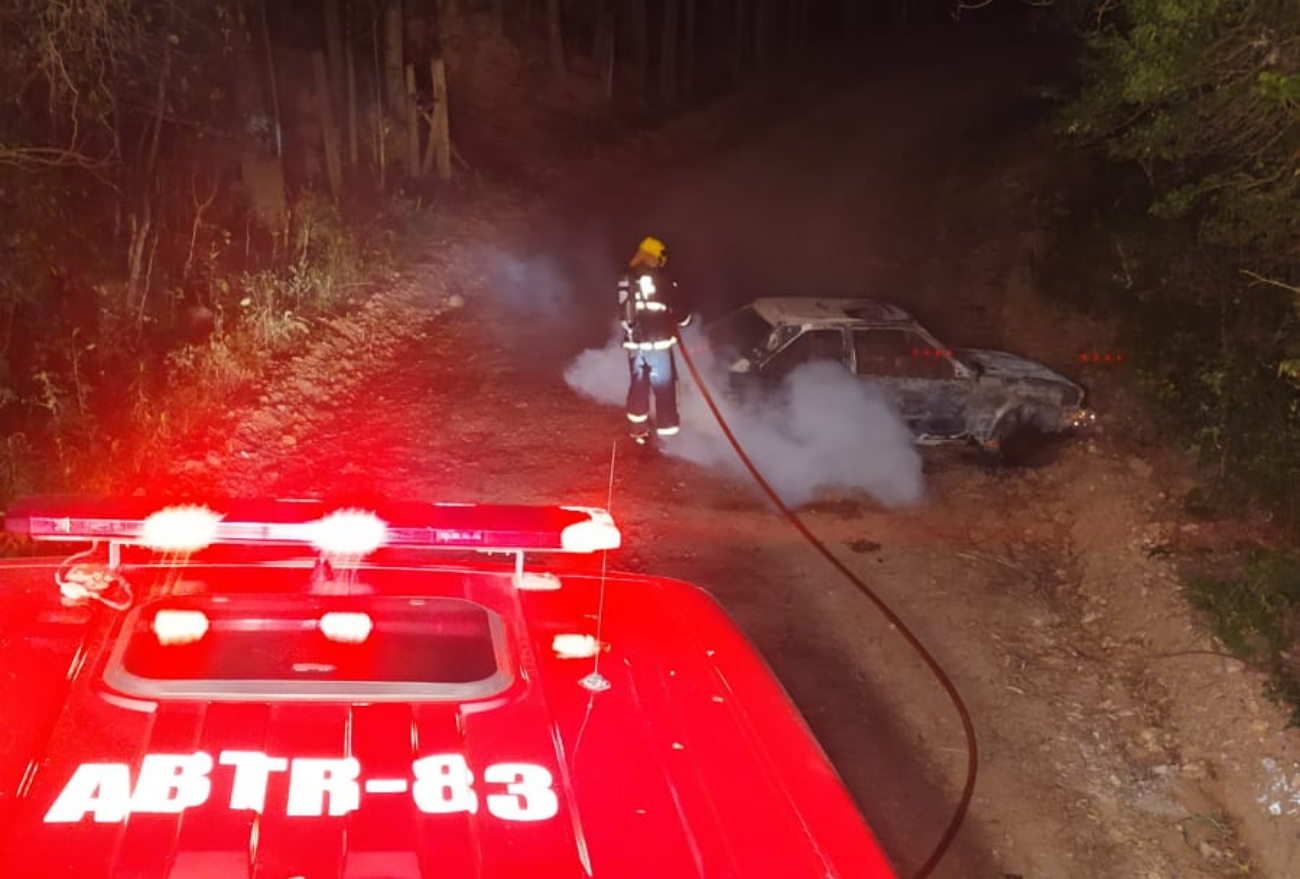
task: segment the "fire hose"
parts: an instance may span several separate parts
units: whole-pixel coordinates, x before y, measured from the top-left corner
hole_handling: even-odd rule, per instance
[[[955,684],[914,632],[888,604],[860,577],[840,561],[789,506],[785,504],[748,455],[726,421],[691,357],[684,340],[678,335],[679,347],[684,361],[708,408],[728,441],[751,476],[788,523],[833,567],[879,610],[921,659],[950,699],[962,723],[967,749],[966,779],[952,817],[932,852],[911,879],[927,879],[951,846],[965,819],[972,800],[978,772],[978,744],[971,715]]]

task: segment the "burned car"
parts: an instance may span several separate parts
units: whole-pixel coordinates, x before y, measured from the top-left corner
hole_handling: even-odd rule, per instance
[[[622,542],[609,514],[594,508],[408,503],[338,506],[317,500],[160,504],[142,499],[54,498],[19,501],[4,514],[7,532],[67,546],[61,557],[0,561],[0,699],[6,723],[0,765],[0,875],[47,879],[297,877],[488,879],[599,877],[763,876],[886,879],[895,875],[839,778],[759,654],[705,592],[684,582],[644,575],[607,573],[603,557]]]
[[[1029,438],[1065,434],[1092,423],[1095,417],[1084,405],[1084,390],[1072,381],[1042,365],[1003,351],[948,348],[901,308],[871,299],[761,298],[712,322],[706,330],[709,346],[729,370],[734,388],[743,394],[747,388],[779,381],[805,362],[831,360],[842,364],[849,372],[873,384],[889,398],[918,442],[924,444],[970,441],[995,454]]]

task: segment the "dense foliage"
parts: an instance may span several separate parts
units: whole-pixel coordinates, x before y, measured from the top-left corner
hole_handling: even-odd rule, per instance
[[[1300,529],[1300,3],[1257,0],[1108,0],[1087,5],[1088,46],[1079,96],[1067,112],[1063,128],[1078,143],[1100,149],[1108,159],[1137,171],[1129,185],[1110,182],[1094,190],[1100,197],[1064,249],[1075,251],[1062,261],[1088,282],[1071,286],[1077,301],[1117,318],[1159,421],[1206,465],[1212,498],[1238,507],[1260,502],[1298,536]],[[1300,661],[1294,649],[1300,622],[1293,553],[1278,549],[1243,561],[1236,572],[1190,581],[1189,593],[1227,645],[1273,670],[1273,692],[1291,704],[1300,723]]]
[[[1214,633],[1236,654],[1253,660],[1272,674],[1267,692],[1290,708],[1290,726],[1300,727],[1300,665],[1293,653],[1300,634],[1300,554],[1283,552],[1259,553],[1249,560],[1240,574],[1234,577],[1194,577],[1189,580],[1186,591],[1190,602],[1209,616]]]
[[[1233,247],[1271,271],[1293,271],[1300,256],[1300,16],[1300,4],[1262,0],[1126,0],[1092,38],[1086,73],[1087,87],[1073,114],[1071,131],[1078,136],[1103,139],[1111,156],[1140,164],[1155,192],[1154,213],[1163,217],[1199,216],[1205,242]]]
[[[1092,7],[1095,29],[1089,41],[1080,96],[1067,113],[1066,130],[1081,143],[1102,147],[1108,157],[1140,169],[1146,189],[1140,200],[1155,223],[1135,225],[1108,207],[1098,215],[1124,283],[1099,295],[1109,310],[1129,315],[1126,329],[1145,358],[1149,384],[1185,428],[1192,446],[1225,477],[1242,480],[1279,505],[1294,522],[1300,513],[1291,483],[1300,461],[1300,252],[1300,4],[1253,0],[1127,0]]]

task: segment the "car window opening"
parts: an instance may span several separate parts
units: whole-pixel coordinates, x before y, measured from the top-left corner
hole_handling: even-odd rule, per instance
[[[938,380],[954,378],[956,372],[950,358],[932,341],[912,331],[886,329],[856,330],[854,337],[856,372],[861,375]]]
[[[775,355],[766,365],[765,371],[774,375],[785,375],[804,364],[819,361],[843,362],[844,352],[843,333],[837,329],[830,330],[810,330],[805,332]]]
[[[710,343],[721,354],[732,357],[750,357],[768,347],[773,328],[771,324],[762,317],[752,308],[744,308],[723,317],[710,329]]]

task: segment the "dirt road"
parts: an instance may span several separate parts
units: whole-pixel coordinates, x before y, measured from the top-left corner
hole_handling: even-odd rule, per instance
[[[1073,372],[1074,353],[1095,342],[1096,328],[1058,315],[1035,295],[1031,266],[1053,203],[1053,158],[1030,126],[1024,90],[1046,63],[1040,54],[1003,47],[997,52],[904,53],[866,67],[861,83],[774,125],[744,148],[667,165],[627,166],[574,200],[502,220],[447,224],[448,236],[351,320],[339,322],[267,389],[254,408],[231,415],[235,428],[222,448],[192,453],[173,472],[234,492],[311,492],[347,488],[440,499],[605,503],[611,445],[622,431],[622,413],[575,396],[561,376],[574,354],[602,343],[610,318],[606,278],[630,241],[650,230],[673,241],[681,273],[707,294],[708,309],[764,293],[869,293],[911,307],[953,344],[1003,346]],[[860,497],[828,496],[803,510],[809,525],[911,624],[952,676],[974,714],[981,749],[980,780],[968,820],[937,877],[1279,877],[1300,860],[1300,745],[1249,675],[1195,631],[1180,603],[1171,561],[1148,550],[1196,538],[1205,546],[1226,539],[1212,522],[1193,527],[1179,519],[1169,455],[1113,427],[1030,471],[997,472],[953,451],[926,456],[927,503],[916,509],[888,511]],[[670,459],[638,456],[620,447],[612,505],[627,534],[619,566],[689,579],[711,589],[755,641],[792,694],[905,877],[924,860],[947,822],[962,782],[966,748],[954,710],[914,655],[871,607],[766,508],[753,486]],[[1110,376],[1083,373],[1103,412],[1125,405]]]

